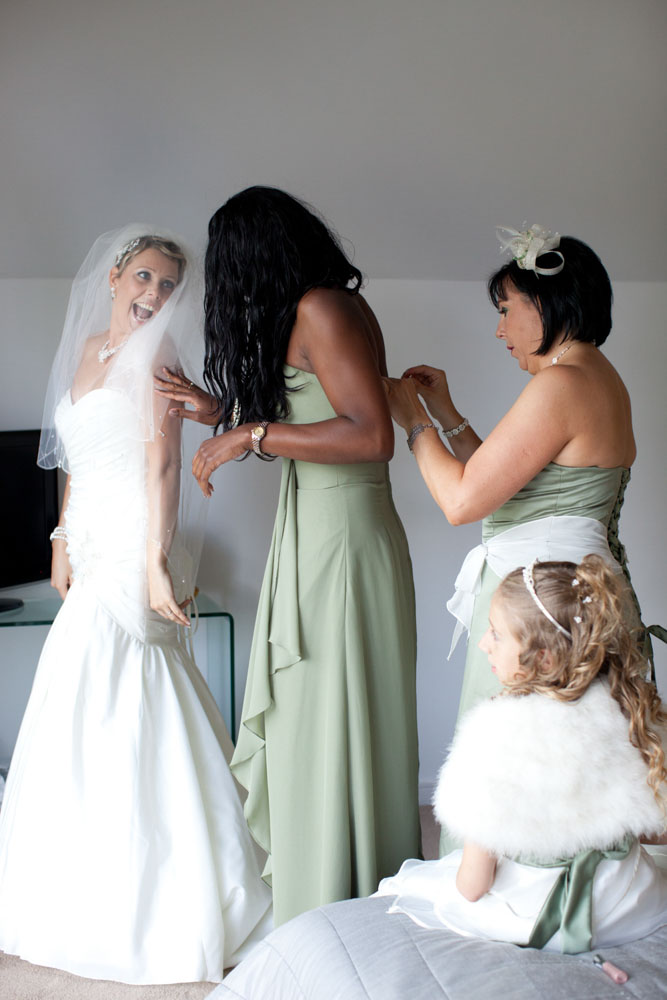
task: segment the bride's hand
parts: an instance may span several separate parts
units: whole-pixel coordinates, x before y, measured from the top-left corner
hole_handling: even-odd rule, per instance
[[[207,392],[185,377],[184,372],[163,367],[163,377],[154,375],[154,387],[156,392],[161,395],[185,404],[189,404],[193,409],[188,409],[185,405],[168,409],[170,416],[188,419],[213,427],[218,421],[220,409],[215,398]]]
[[[71,564],[66,549],[66,540],[62,538],[54,538],[52,545],[51,586],[56,589],[62,600],[65,600],[69,589],[74,581],[72,571]]]
[[[191,625],[189,617],[184,613],[184,609],[191,601],[191,597],[179,604],[176,600],[174,593],[172,580],[168,570],[160,557],[154,560],[149,552],[147,572],[150,607],[168,621],[180,624],[189,628]]]
[[[231,460],[238,458],[251,449],[250,429],[252,425],[248,424],[227,431],[209,439],[200,446],[193,459],[192,468],[193,474],[205,496],[210,497],[215,490],[209,481],[212,474],[219,466]]]
[[[417,424],[423,422],[428,422],[429,418],[417,393],[417,385],[413,380],[404,378],[399,379],[384,376],[383,381],[392,418],[408,432]]]

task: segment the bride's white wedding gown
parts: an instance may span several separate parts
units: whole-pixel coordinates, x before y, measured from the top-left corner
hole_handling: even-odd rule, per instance
[[[134,417],[125,397],[110,389],[97,389],[73,404],[68,393],[57,408],[57,426],[66,448],[72,476],[66,523],[74,582],[46,640],[14,754],[0,817],[0,948],[34,963],[60,968],[81,976],[135,983],[215,981],[271,928],[270,892],[261,879],[254,849],[227,761],[233,748],[218,709],[185,645],[183,631],[146,609],[145,563],[147,516],[144,445],[136,439]]]

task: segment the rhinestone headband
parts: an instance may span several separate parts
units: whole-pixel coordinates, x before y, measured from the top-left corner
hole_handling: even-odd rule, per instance
[[[496,234],[501,244],[500,251],[510,250],[519,268],[526,270],[533,270],[537,275],[552,276],[561,272],[565,265],[564,257],[557,249],[560,244],[560,234],[552,233],[544,227],[537,224],[521,232],[509,227],[500,226],[496,228]],[[536,266],[537,257],[550,252],[560,258],[560,263],[554,267],[548,268]],[[503,237],[503,233],[509,234]]]
[[[571,640],[572,636],[570,632],[558,622],[548,610],[536,594],[535,584],[533,576],[533,568],[537,562],[535,559],[531,564],[523,568],[523,578],[525,585],[535,604],[546,618],[564,635]]]
[[[115,260],[115,266],[118,267],[126,255],[130,253],[138,246],[141,241],[141,237],[138,237],[129,242],[120,249],[116,255]]]

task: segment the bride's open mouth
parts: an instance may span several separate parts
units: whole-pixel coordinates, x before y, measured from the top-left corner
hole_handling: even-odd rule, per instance
[[[135,318],[141,322],[145,322],[152,317],[155,307],[147,303],[134,303],[132,308]]]

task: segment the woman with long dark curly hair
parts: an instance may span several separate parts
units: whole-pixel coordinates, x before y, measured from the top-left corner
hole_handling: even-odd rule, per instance
[[[374,892],[380,879],[419,849],[418,778],[415,688],[415,607],[410,558],[403,528],[393,505],[387,467],[393,452],[393,430],[382,379],[386,372],[384,344],[377,320],[360,294],[361,274],[345,256],[337,239],[311,210],[289,195],[273,188],[253,187],[231,198],[210,220],[206,268],[206,382],[215,400],[174,373],[166,375],[170,396],[195,404],[189,415],[224,429],[201,447],[192,466],[203,492],[211,494],[210,476],[219,465],[254,451],[259,457],[282,456],[283,470],[279,507],[256,620],[240,733],[231,768],[248,791],[245,812],[252,834],[269,855],[264,875],[273,887],[276,924],[323,903]]]

